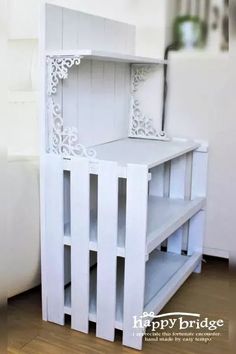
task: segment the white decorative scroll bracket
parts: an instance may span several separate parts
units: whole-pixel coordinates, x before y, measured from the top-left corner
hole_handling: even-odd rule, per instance
[[[70,68],[74,65],[79,65],[82,57],[81,56],[77,56],[59,57],[61,56],[53,57],[49,56],[47,57],[48,77],[48,83],[47,92],[48,96],[51,96],[52,94],[56,94],[58,84],[60,79],[67,79],[68,77],[68,72]]]
[[[148,74],[150,74],[153,70],[153,65],[145,65],[135,64],[137,65],[132,65],[132,93],[134,93],[138,91],[139,86],[141,82],[145,82],[147,78]]]
[[[78,131],[76,127],[64,127],[63,123],[63,119],[61,114],[61,110],[59,105],[55,103],[51,96],[48,101],[49,125],[49,152],[59,155],[63,155],[64,157],[75,156],[85,157],[91,159],[96,158],[96,150],[89,148],[87,148],[83,145],[79,143],[78,138]]]
[[[152,118],[147,117],[142,113],[141,106],[136,94],[138,90],[141,83],[146,81],[150,73],[154,70],[155,66],[153,65],[144,65],[132,65],[131,80],[131,89],[132,87],[131,96],[131,106],[130,127],[130,131],[129,136],[139,138],[146,138],[162,140],[169,140],[165,132],[163,131],[158,131],[154,127]]]
[[[78,156],[92,159],[96,158],[96,151],[85,146],[79,143],[78,135],[78,131],[76,127],[64,127],[63,117],[62,117],[60,105],[55,102],[53,97],[56,93],[59,80],[67,79],[69,69],[74,65],[79,65],[82,57],[80,56],[48,56],[47,59],[48,79],[47,84],[47,109],[48,131],[48,152],[49,152],[66,157],[73,156]]]

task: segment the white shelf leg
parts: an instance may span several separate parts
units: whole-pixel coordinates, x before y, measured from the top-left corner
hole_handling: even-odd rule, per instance
[[[45,235],[45,249],[42,251],[46,253],[46,263],[47,299],[47,314],[48,312],[47,320],[62,325],[64,325],[64,246],[63,242],[64,230],[63,203],[63,171],[62,158],[59,156],[46,155],[45,158]]]
[[[117,250],[117,238],[118,216],[118,178],[117,163],[111,162],[101,161],[99,162],[98,185],[98,254],[97,277],[97,315],[96,336],[107,340],[114,341],[115,327],[116,299],[116,276],[117,260],[116,256]]]
[[[71,164],[71,188],[70,192],[71,200],[71,327],[76,330],[86,333],[88,333],[89,313],[89,217],[90,213],[89,208],[89,190],[90,186],[89,163],[88,159],[72,159]]]
[[[203,242],[204,228],[205,212],[206,211],[202,210],[192,217],[189,223],[189,234],[188,251],[188,255],[192,255],[195,251],[202,254],[203,250]],[[194,271],[197,273],[201,273],[201,261]]]
[[[133,348],[140,349],[142,348],[142,336],[138,335],[143,331],[133,328],[134,320],[134,316],[138,316],[142,315],[144,307],[145,272],[145,261],[146,239],[147,215],[148,181],[148,171],[146,166],[136,165],[128,165],[127,172],[127,204],[126,219],[125,266],[124,291],[123,333],[123,344]]]
[[[208,155],[207,151],[200,151],[202,150],[193,152],[192,180],[191,199],[198,197],[206,197],[207,185],[207,173]],[[205,210],[200,210],[189,222],[188,250],[188,255],[192,255],[194,252],[198,252],[203,253],[203,243],[205,224]],[[195,272],[201,272],[201,263],[196,267]]]
[[[164,187],[165,165],[163,164],[160,165],[152,169],[151,176],[151,180],[149,183],[149,195],[159,197],[163,197],[164,195]],[[161,244],[159,244],[156,248],[156,249],[161,250]],[[147,257],[147,259],[146,262],[148,259]]]
[[[186,185],[190,182],[186,181],[186,177],[189,177],[188,173],[188,169],[190,162],[188,155],[184,155],[171,161],[170,181],[169,192],[169,197],[175,199],[186,199]],[[167,248],[168,252],[173,252],[181,255],[183,237],[185,230],[185,226],[183,226],[177,230],[168,238],[167,243]]]

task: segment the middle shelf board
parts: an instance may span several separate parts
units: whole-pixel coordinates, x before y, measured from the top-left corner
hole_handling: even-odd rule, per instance
[[[144,310],[149,309],[150,305],[157,308],[159,301],[158,294],[166,293],[167,302],[172,293],[177,290],[176,286],[176,282],[182,283],[191,273],[202,257],[200,254],[194,254],[191,256],[185,256],[172,253],[155,250],[152,253],[149,260],[146,265],[145,280],[145,287]],[[117,278],[116,301],[116,317],[115,328],[122,330],[123,328],[123,312],[124,290],[124,261],[119,258],[117,265]],[[97,275],[96,266],[91,268],[90,275],[90,290],[89,313],[89,321],[96,322]],[[71,286],[69,285],[65,287],[64,300],[65,305],[64,310],[65,314],[73,315],[71,312]]]
[[[197,198],[193,200],[185,200],[164,198],[151,196],[148,201],[147,239],[146,249],[147,255],[161,243],[199,211],[205,206],[205,198]],[[125,209],[125,198],[121,198],[119,202],[118,223],[117,256],[125,257],[125,224],[126,220]],[[90,250],[97,251],[97,220],[96,213],[92,211],[90,219]],[[70,225],[66,223],[65,230],[64,245],[71,246],[71,238],[69,235]]]
[[[166,60],[155,58],[135,56],[136,55],[128,55],[112,52],[100,51],[89,49],[83,49],[81,50],[66,50],[50,51],[46,52],[46,55],[52,57],[81,57],[85,59],[89,59],[96,60],[105,61],[120,62],[134,64],[165,64],[169,63]]]
[[[185,154],[194,150],[198,148],[200,144],[190,140],[178,140],[162,141],[147,139],[127,138],[122,139],[109,142],[91,147],[96,151],[98,159],[112,161],[117,161],[120,165],[124,166],[128,164],[138,164],[145,165],[149,168],[152,168],[170,160]]]

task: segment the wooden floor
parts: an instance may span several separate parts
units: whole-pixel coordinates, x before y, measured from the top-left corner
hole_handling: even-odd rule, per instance
[[[18,296],[9,301],[9,316],[8,320],[9,330],[9,340],[8,353],[37,354],[66,354],[89,353],[111,354],[114,353],[139,353],[137,351],[121,346],[121,332],[117,333],[115,342],[111,343],[103,340],[97,339],[95,335],[95,325],[91,325],[91,330],[89,335],[83,334],[70,329],[69,318],[65,327],[41,321],[40,288]],[[186,282],[161,312],[171,312],[175,311],[194,312],[200,313],[204,317],[208,317],[211,319],[224,319],[226,323],[221,332],[221,336],[208,344],[198,343],[172,343],[144,342],[143,353],[174,354],[199,354],[203,353],[220,354],[224,354],[228,352],[228,320],[229,292],[228,265],[226,261],[212,258],[207,258],[207,263],[203,264],[203,270],[201,274],[192,274]]]

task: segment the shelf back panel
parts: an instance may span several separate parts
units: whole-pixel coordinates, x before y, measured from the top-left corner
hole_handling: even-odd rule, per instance
[[[80,144],[87,146],[95,145],[127,137],[128,136],[131,94],[130,84],[131,76],[129,63],[109,62],[82,58],[80,64],[72,66],[68,71],[68,78],[60,81],[57,94],[54,96],[61,109],[64,127],[76,127],[78,130],[78,136]],[[102,51],[117,52],[128,55],[133,55],[135,48],[135,26],[80,12],[52,5],[46,5],[46,33],[45,50],[72,50],[89,49]]]
[[[69,72],[69,78],[63,81],[63,101],[62,108],[64,123],[65,127],[75,126],[78,130],[78,135],[80,143],[86,146],[90,146],[123,138],[128,136],[128,125],[130,109],[130,69],[129,64],[108,62],[89,60],[82,60],[80,65],[72,67]]]
[[[53,5],[47,4],[46,7],[46,50],[73,49],[89,49],[102,51],[115,52],[129,55],[133,55],[135,51],[135,26],[101,17]]]

